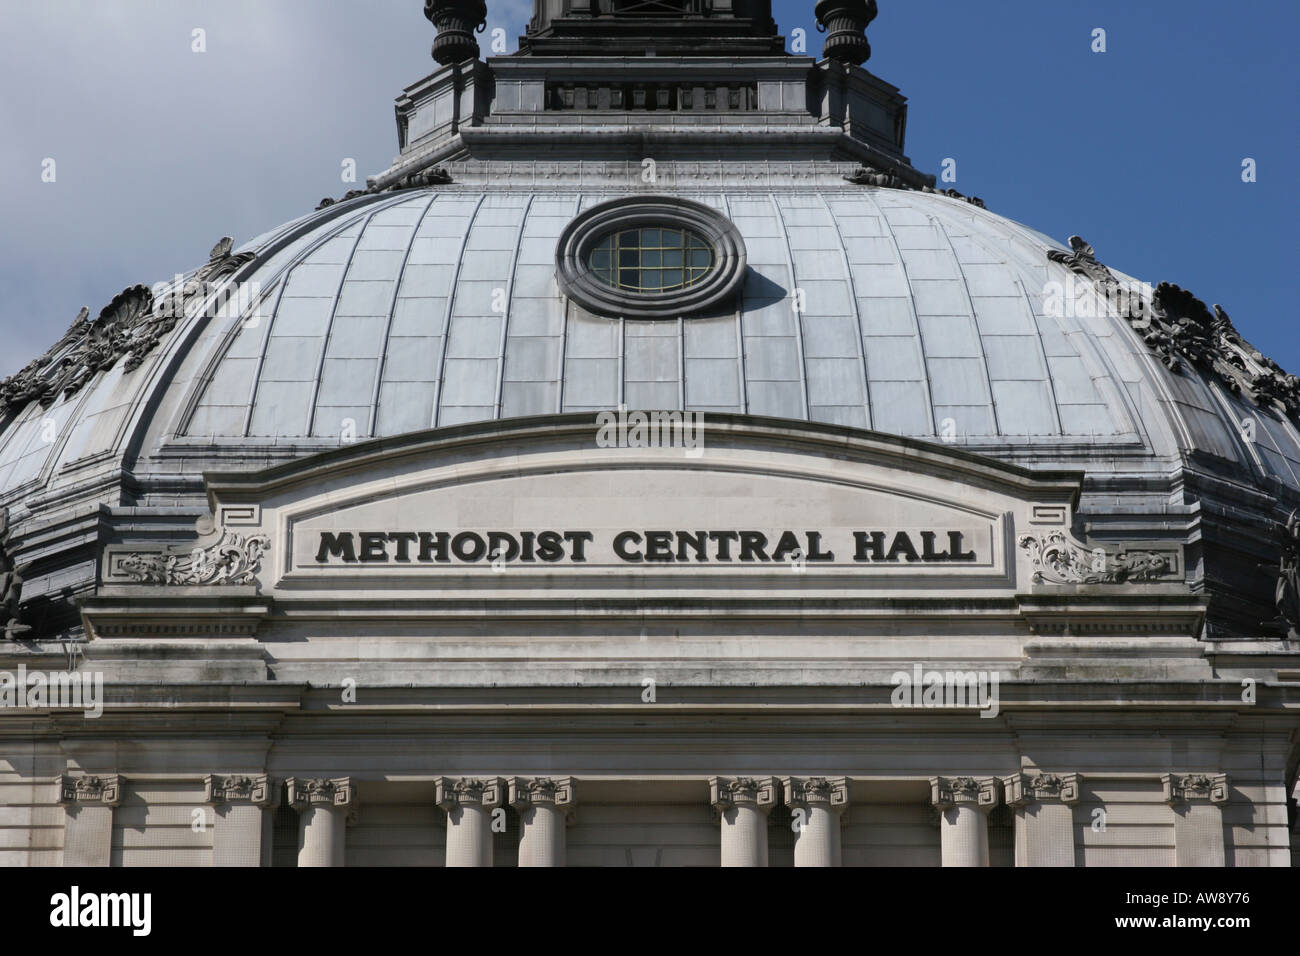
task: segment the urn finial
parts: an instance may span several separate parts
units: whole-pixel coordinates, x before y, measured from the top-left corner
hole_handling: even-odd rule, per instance
[[[480,50],[473,33],[482,31],[486,25],[487,9],[485,0],[425,0],[425,15],[433,24],[438,32],[432,50],[433,58],[442,66],[478,58]]]
[[[866,28],[878,15],[877,0],[820,0],[814,8],[819,30],[825,31],[827,35],[823,50],[824,57],[837,60],[847,64],[860,65],[870,58],[870,46],[865,34]]]

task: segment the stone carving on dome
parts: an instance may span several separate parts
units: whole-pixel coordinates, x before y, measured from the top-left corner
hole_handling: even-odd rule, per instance
[[[1275,627],[1291,640],[1300,640],[1300,512],[1293,512],[1285,523],[1275,523],[1275,536],[1279,552],[1279,561],[1275,564],[1268,564],[1261,567],[1277,574],[1275,601],[1278,617],[1267,625]]]
[[[1036,584],[1063,585],[1111,585],[1160,581],[1173,577],[1175,570],[1170,555],[1157,551],[1123,551],[1114,554],[1102,549],[1089,550],[1061,530],[1044,533],[1025,534],[1019,537],[1019,547],[1030,559],[1033,569],[1032,581]]]
[[[892,172],[864,165],[859,167],[856,171],[843,177],[847,181],[855,185],[864,185],[923,192],[928,194],[941,195],[961,200],[982,209],[988,208],[980,197],[967,196],[954,189],[937,189],[931,186],[916,186]]]
[[[351,190],[338,200],[325,197],[316,208],[317,212],[341,202],[345,202],[362,196],[396,192],[406,190],[449,184],[453,182],[451,174],[442,166],[433,166],[407,174],[386,187],[382,187],[372,184],[361,190]]]
[[[14,561],[10,546],[10,533],[9,514],[7,509],[0,509],[0,624],[5,639],[12,640],[30,631],[31,627],[21,622],[21,598],[25,573],[29,565],[19,565]]]
[[[0,411],[18,412],[33,400],[47,408],[60,398],[76,394],[101,371],[107,371],[125,357],[124,369],[128,374],[138,368],[184,315],[191,303],[206,296],[214,287],[256,257],[249,253],[231,254],[232,239],[225,237],[213,248],[207,264],[156,301],[151,289],[143,285],[131,286],[115,297],[93,322],[89,320],[89,310],[84,307],[62,338],[42,356],[0,383]]]
[[[261,534],[245,535],[222,528],[220,538],[213,545],[197,547],[188,552],[129,553],[122,556],[119,566],[121,571],[139,583],[173,586],[237,585],[256,584],[263,557],[270,548],[270,537]]]
[[[1049,249],[1047,257],[1091,281],[1105,301],[1121,304],[1118,310],[1166,367],[1177,374],[1190,365],[1210,375],[1233,393],[1244,397],[1258,406],[1272,408],[1300,423],[1300,378],[1289,374],[1241,337],[1225,310],[1216,304],[1212,311],[1196,295],[1171,283],[1160,283],[1147,299],[1128,293],[1110,269],[1096,259],[1093,247],[1079,236],[1070,237],[1071,254]]]

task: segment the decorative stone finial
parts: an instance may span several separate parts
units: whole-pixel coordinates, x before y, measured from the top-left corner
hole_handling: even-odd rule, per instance
[[[820,0],[814,9],[819,30],[827,32],[822,56],[852,65],[860,65],[869,59],[871,51],[865,32],[867,27],[878,15],[877,0]]]
[[[479,58],[480,49],[474,37],[474,31],[482,32],[486,25],[487,9],[485,0],[425,0],[425,15],[433,24],[438,32],[432,50],[433,58],[442,66]]]

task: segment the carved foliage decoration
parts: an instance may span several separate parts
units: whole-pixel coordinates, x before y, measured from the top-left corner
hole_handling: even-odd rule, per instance
[[[42,356],[0,383],[0,411],[17,412],[33,401],[47,408],[60,398],[75,394],[100,372],[109,370],[125,357],[124,370],[132,373],[176,325],[195,301],[203,299],[217,285],[254,258],[251,253],[231,254],[232,240],[226,236],[214,247],[207,264],[156,301],[151,289],[141,284],[129,287],[113,299],[92,323],[84,307],[62,338]]]
[[[937,189],[928,185],[916,186],[893,172],[863,165],[859,167],[854,173],[844,176],[844,180],[855,185],[873,186],[915,191],[958,199],[982,209],[987,208],[985,202],[978,197],[968,196],[954,189]]]
[[[355,791],[350,778],[312,778],[290,777],[285,782],[288,805],[301,811],[309,807],[348,807],[354,802]]]
[[[1060,802],[1068,805],[1079,802],[1082,777],[1077,773],[1060,774],[1038,773],[1030,774],[1020,773],[1004,779],[1004,795],[1006,803],[1012,807],[1023,807],[1036,802]]]
[[[115,806],[120,803],[121,793],[120,777],[116,774],[105,776],[86,775],[80,776],[63,775],[59,781],[59,803],[68,806],[80,804],[96,804],[106,806]]]
[[[324,197],[316,208],[317,211],[327,208],[339,202],[345,202],[361,196],[395,192],[411,189],[450,184],[454,181],[451,175],[443,166],[433,166],[407,174],[388,186],[382,188],[374,184],[369,185],[366,189],[349,191],[339,200]]]
[[[501,806],[506,797],[506,781],[501,778],[476,779],[472,778],[459,778],[454,780],[440,777],[436,782],[436,804],[450,812],[463,805],[480,806],[485,809],[491,809]]]
[[[0,509],[0,625],[5,639],[15,639],[31,630],[30,626],[21,623],[21,598],[25,573],[29,565],[19,565],[15,563],[10,547],[10,530],[8,509]]]
[[[197,547],[187,553],[169,552],[157,553],[131,553],[123,556],[118,567],[136,582],[160,585],[239,585],[256,584],[263,557],[270,548],[270,537],[261,534],[245,535],[222,528],[219,540],[214,544],[204,547]]]
[[[1300,640],[1300,512],[1293,512],[1285,522],[1275,524],[1275,536],[1280,558],[1277,564],[1263,566],[1277,574],[1275,596],[1278,618],[1273,623],[1289,640]]]
[[[1197,801],[1218,804],[1226,803],[1229,799],[1229,787],[1227,774],[1167,774],[1162,777],[1162,783],[1165,801],[1172,805]]]
[[[941,810],[958,805],[970,805],[985,810],[989,810],[996,806],[1001,796],[1001,788],[996,778],[990,777],[977,778],[972,777],[931,778],[931,804]]]
[[[849,804],[849,784],[846,777],[830,778],[819,777],[803,778],[789,777],[782,780],[786,805],[792,808],[805,807],[810,804],[823,804],[840,810]]]
[[[210,775],[205,778],[205,803],[246,803],[263,807],[275,805],[278,801],[278,790],[267,775],[252,776],[244,775]]]
[[[1047,257],[1091,281],[1106,301],[1120,304],[1117,310],[1142,337],[1146,345],[1172,372],[1181,372],[1189,365],[1213,377],[1230,391],[1262,407],[1272,408],[1300,423],[1300,379],[1287,373],[1239,335],[1226,311],[1216,304],[1212,311],[1197,296],[1171,283],[1160,283],[1148,298],[1128,292],[1106,266],[1096,259],[1093,247],[1078,236],[1070,237],[1071,253],[1050,250]]]
[[[737,805],[764,808],[770,808],[776,804],[778,783],[774,777],[760,778],[726,778],[714,777],[709,779],[710,791],[710,802],[716,810],[725,810]]]
[[[1176,572],[1168,553],[1136,550],[1112,553],[1103,549],[1087,550],[1062,530],[1021,535],[1018,546],[1029,557],[1033,570],[1032,581],[1036,584],[1072,585],[1083,584],[1121,584],[1158,581],[1172,577]]]

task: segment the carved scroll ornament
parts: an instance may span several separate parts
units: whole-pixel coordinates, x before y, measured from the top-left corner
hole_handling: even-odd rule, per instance
[[[18,412],[34,400],[44,407],[77,393],[100,372],[110,370],[123,358],[125,373],[136,370],[196,301],[204,299],[218,285],[254,258],[251,253],[231,254],[232,240],[226,236],[212,250],[208,263],[157,300],[148,286],[133,285],[115,297],[93,322],[89,320],[89,310],[84,307],[62,338],[51,349],[15,374],[0,382],[0,412]]]
[[[1063,531],[1021,535],[1018,547],[1027,555],[1033,568],[1032,581],[1036,584],[1069,585],[1122,584],[1159,581],[1170,577],[1175,571],[1169,555],[1156,551],[1135,550],[1112,553],[1102,549],[1088,550]]]
[[[263,557],[270,546],[270,537],[261,534],[245,535],[222,528],[219,541],[206,547],[197,547],[186,553],[175,552],[155,553],[131,553],[123,556],[119,565],[120,570],[139,583],[176,586],[229,585],[256,584]]]
[[[1071,253],[1049,250],[1047,258],[1090,280],[1107,301],[1120,303],[1119,311],[1168,370],[1178,373],[1189,365],[1209,375],[1232,392],[1259,406],[1274,409],[1300,423],[1300,381],[1247,342],[1237,331],[1226,311],[1216,304],[1212,313],[1205,303],[1190,292],[1170,283],[1160,283],[1148,298],[1128,292],[1112,272],[1097,260],[1092,246],[1078,236],[1070,237]]]

